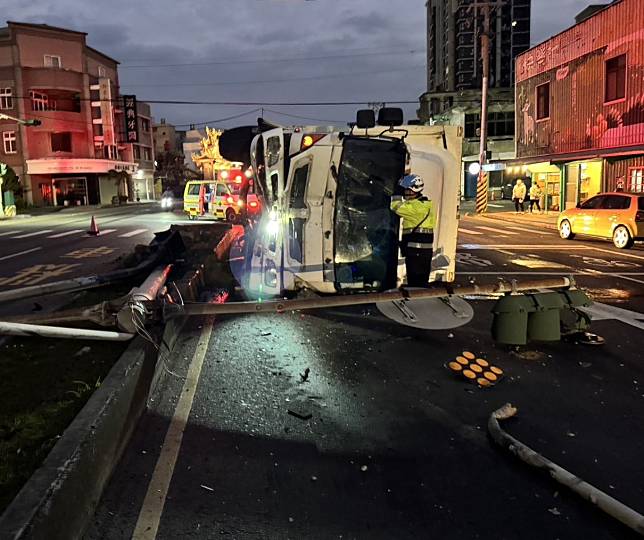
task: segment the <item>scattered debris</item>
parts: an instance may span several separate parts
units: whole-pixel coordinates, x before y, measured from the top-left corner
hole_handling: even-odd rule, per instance
[[[301,380],[301,382],[307,382],[310,373],[310,369],[308,367],[303,371],[305,372],[300,374]]]
[[[272,333],[270,332],[263,332],[262,331],[261,336],[264,337],[272,335]]]
[[[453,339],[454,338],[454,334],[453,333],[449,333],[447,337],[450,339]]]
[[[303,414],[297,412],[290,409],[287,410],[288,414],[299,419],[304,420],[308,420],[312,418],[312,414],[311,413],[307,413]]]
[[[317,476],[311,476],[311,481],[317,481]]]
[[[214,492],[214,489],[211,487],[202,484],[200,487],[208,491],[213,492]]]
[[[572,432],[567,432],[567,436],[572,437],[576,437],[576,434]]]
[[[84,346],[78,351],[73,355],[76,357],[78,357],[86,354],[90,352],[91,351],[91,347],[87,346]]]
[[[289,517],[288,520],[291,524],[292,523],[294,522],[294,518],[293,517]]]
[[[558,507],[552,507],[554,508],[549,508],[548,511],[554,515],[558,516],[562,514],[561,513],[557,508]]]
[[[368,470],[368,466],[366,465],[362,465],[360,469],[362,472],[366,472]]]
[[[592,366],[592,363],[590,362],[579,362],[579,365],[583,368],[587,368]]]

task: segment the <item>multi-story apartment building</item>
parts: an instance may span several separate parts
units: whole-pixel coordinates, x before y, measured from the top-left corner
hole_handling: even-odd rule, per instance
[[[153,162],[149,108],[138,106],[144,113],[139,121],[144,124],[139,131],[143,151],[140,169],[135,157],[137,148],[123,138],[124,117],[120,103],[117,61],[87,45],[85,33],[39,24],[10,22],[0,30],[0,111],[21,119],[38,119],[42,125],[35,127],[27,127],[10,120],[0,120],[1,143],[0,160],[12,167],[20,178],[26,202],[37,205],[90,204],[109,203],[117,196],[135,199],[133,184],[114,174],[125,172],[135,177],[145,175],[146,167]]]
[[[476,176],[467,174],[467,166],[470,161],[478,161],[482,73],[481,36],[484,26],[481,4],[490,3],[490,62],[488,132],[488,150],[492,152],[492,161],[502,161],[514,158],[514,58],[530,47],[530,22],[531,0],[506,0],[502,3],[467,0],[427,0],[427,10],[427,91],[420,98],[419,119],[425,123],[436,123],[462,126],[464,131],[463,163],[463,192],[465,196],[474,196],[476,188]],[[499,187],[504,179],[502,171],[490,174],[490,184]]]
[[[533,179],[545,187],[548,208],[556,211],[571,207],[601,191],[619,188],[644,193],[644,40],[642,36],[644,13],[641,0],[618,0],[600,10],[585,12],[581,22],[517,57],[516,68],[517,160],[529,168]]]

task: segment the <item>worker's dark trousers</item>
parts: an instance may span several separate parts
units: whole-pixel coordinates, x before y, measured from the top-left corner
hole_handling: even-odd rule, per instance
[[[404,249],[402,251],[405,256],[406,269],[407,275],[407,285],[411,287],[423,287],[427,286],[431,269],[431,264],[433,252],[433,233],[411,233],[403,236],[402,240]]]

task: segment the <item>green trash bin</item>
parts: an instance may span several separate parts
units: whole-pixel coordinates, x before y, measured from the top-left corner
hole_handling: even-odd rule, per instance
[[[529,295],[534,304],[535,310],[528,316],[527,335],[529,341],[559,341],[561,338],[561,319],[560,314],[565,304],[563,299],[558,292],[542,293]]]
[[[13,191],[5,191],[3,195],[5,196],[3,198],[4,202],[4,206],[11,206],[15,205],[15,199]]]
[[[589,307],[593,302],[589,296],[581,290],[577,289],[571,289],[560,293],[564,306],[561,312],[561,332],[564,334],[574,334],[584,332],[590,327],[591,317],[586,313],[579,309],[581,307]]]
[[[509,345],[526,345],[527,339],[528,315],[536,310],[534,301],[525,295],[521,294],[508,294],[498,299],[492,309],[492,313],[494,314],[492,326],[492,337],[496,343]]]

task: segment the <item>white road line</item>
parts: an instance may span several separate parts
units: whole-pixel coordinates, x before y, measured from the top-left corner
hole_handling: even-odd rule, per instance
[[[20,230],[16,230],[14,231],[9,231],[1,233],[0,232],[0,237],[5,236],[7,236],[13,234],[18,234],[24,231]]]
[[[154,540],[156,536],[172,476],[195,395],[213,327],[214,317],[209,317],[204,321],[203,328],[184,383],[179,400],[169,427],[152,477],[132,536],[132,540]]]
[[[117,229],[106,229],[104,230],[99,230],[99,237],[104,236],[113,232],[117,231]],[[83,236],[86,238],[95,238],[95,236],[93,236],[89,235],[85,232]]]
[[[132,237],[133,236],[144,233],[148,231],[148,229],[137,229],[133,231],[132,231],[119,235],[119,237],[124,238]]]
[[[59,238],[78,233],[83,231],[81,230],[70,230],[72,231],[68,231],[49,236],[46,238]]]
[[[610,255],[619,256],[634,258],[641,260],[644,260],[644,256],[634,254],[623,251],[616,252],[618,251],[613,251],[609,249],[596,247],[592,246],[588,246],[588,248],[593,250],[612,254]]]
[[[532,244],[534,245],[526,244],[478,244],[460,244],[457,248],[469,250],[486,250],[509,249],[516,249],[527,250],[531,249],[567,251],[576,250],[582,250],[593,249],[583,245],[581,246],[555,245],[551,244]]]
[[[504,230],[506,229],[498,229],[490,227],[483,226],[481,225],[477,225],[477,228],[503,235],[517,235],[520,233]]]
[[[629,277],[623,274],[616,274],[617,277],[638,283],[643,284],[644,284],[644,280],[634,279],[636,278]]]
[[[555,230],[543,229],[538,228],[538,224],[534,224],[537,226],[533,229],[529,229],[524,227],[516,226],[517,225],[508,226],[509,229],[515,230],[519,230],[524,232],[533,233],[541,233],[539,234],[550,232],[558,235]]]
[[[609,320],[614,319],[638,328],[644,330],[644,314],[610,305],[597,302],[594,302],[589,308],[580,308],[589,314],[593,320]]]
[[[5,256],[1,257],[0,256],[0,261],[1,261],[13,258],[22,255],[34,252],[43,249],[42,247],[37,247],[31,249]]]
[[[54,231],[52,230],[40,230],[42,231],[38,231],[17,236],[13,236],[12,239],[20,239],[46,234]]]
[[[484,233],[460,227],[458,228],[458,232],[462,232],[467,234],[476,235],[481,235]]]

